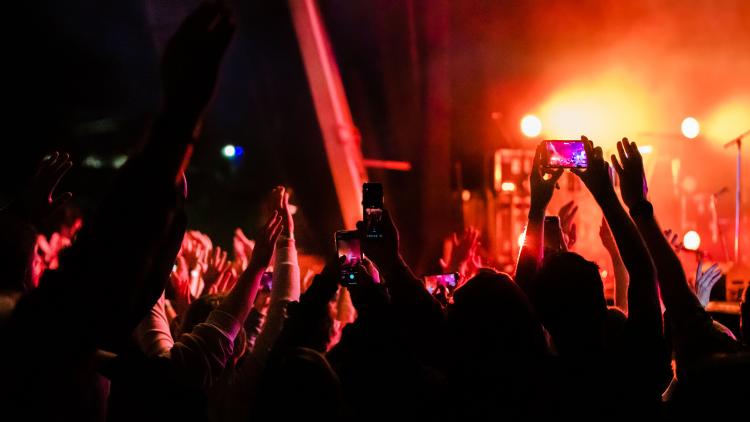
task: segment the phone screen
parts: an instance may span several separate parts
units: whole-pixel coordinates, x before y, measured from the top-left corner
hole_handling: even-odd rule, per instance
[[[425,283],[425,287],[427,288],[428,292],[433,293],[439,286],[448,287],[450,290],[456,287],[458,279],[458,275],[455,273],[450,273],[446,274],[430,275],[424,277]]]
[[[382,226],[383,206],[383,188],[381,183],[363,183],[363,198],[362,202],[363,208],[363,219],[366,227],[365,234],[368,238],[383,238]]]
[[[587,158],[583,141],[567,140],[546,140],[545,145],[548,155],[548,160],[544,167],[553,168],[587,168]]]
[[[346,260],[341,267],[341,282],[346,285],[353,285],[356,281],[356,272],[355,267],[362,261],[362,254],[359,233],[356,231],[337,231],[335,237],[337,252],[339,257],[345,256]]]

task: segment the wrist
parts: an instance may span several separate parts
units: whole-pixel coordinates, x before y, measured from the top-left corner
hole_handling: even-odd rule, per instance
[[[547,205],[536,204],[532,202],[530,206],[528,216],[529,220],[536,219],[544,219],[546,213],[546,209]]]
[[[616,193],[613,188],[609,184],[609,189],[605,189],[601,191],[594,195],[596,202],[602,207],[610,206],[612,205],[619,204],[619,200]]]
[[[278,237],[277,243],[283,243],[294,242],[295,238],[293,232],[288,232],[290,233],[284,233],[280,234],[279,239]]]

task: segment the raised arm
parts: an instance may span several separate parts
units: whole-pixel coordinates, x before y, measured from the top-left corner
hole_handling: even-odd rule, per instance
[[[590,191],[601,208],[612,233],[629,276],[628,297],[629,320],[633,322],[643,321],[661,336],[663,330],[654,266],[648,251],[636,227],[618,199],[610,178],[609,165],[603,158],[602,149],[594,146],[584,138],[588,160],[588,168],[584,171],[577,169],[573,171],[579,176]]]
[[[668,312],[673,319],[678,320],[686,315],[703,309],[688,285],[686,276],[681,263],[669,242],[665,237],[655,218],[652,205],[647,200],[648,187],[645,178],[642,159],[636,144],[629,142],[625,137],[622,142],[618,142],[618,151],[619,159],[613,154],[611,158],[615,169],[620,177],[622,198],[628,207],[638,229],[648,248],[656,268],[661,295]]]
[[[628,305],[627,300],[629,279],[628,272],[623,262],[611,231],[605,218],[603,216],[600,228],[599,235],[603,245],[609,254],[613,269],[615,284],[615,295],[614,302],[617,307],[627,313],[628,309]]]
[[[266,321],[257,339],[252,353],[257,361],[263,366],[283,327],[287,312],[288,303],[299,301],[300,293],[300,273],[294,236],[294,222],[289,206],[289,194],[284,187],[277,187],[272,194],[274,205],[282,218],[283,230],[277,242],[274,263],[274,276]]]
[[[436,356],[443,322],[443,314],[441,306],[426,289],[422,281],[414,275],[400,254],[399,233],[388,210],[383,211],[383,239],[369,239],[363,235],[362,240],[364,253],[376,266],[391,298],[391,303],[395,313],[401,322],[399,328],[409,344],[418,356],[429,358]],[[361,232],[365,231],[362,222],[358,226]]]
[[[515,280],[524,291],[528,293],[530,285],[538,270],[543,258],[544,246],[544,219],[546,211],[559,179],[563,173],[564,169],[557,169],[549,174],[543,165],[548,155],[544,143],[539,143],[535,154],[530,176],[531,198],[527,225],[523,245],[521,249],[515,272]]]

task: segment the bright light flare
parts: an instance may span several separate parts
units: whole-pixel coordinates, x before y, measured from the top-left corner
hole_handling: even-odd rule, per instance
[[[501,185],[501,190],[504,192],[512,192],[516,190],[516,186],[515,183],[511,182],[503,182]]]
[[[524,246],[525,238],[525,231],[519,235],[517,242],[519,248],[521,248]]]
[[[690,230],[684,234],[683,239],[683,246],[686,250],[695,251],[699,248],[701,243],[701,239],[699,235],[696,231]]]
[[[542,129],[542,122],[537,116],[533,115],[526,115],[521,119],[521,123],[520,125],[522,133],[526,136],[532,138],[537,136],[541,133]]]
[[[615,71],[611,71],[571,81],[553,91],[550,97],[546,99],[540,108],[539,116],[545,123],[545,136],[551,139],[579,139],[581,135],[585,135],[604,148],[614,148],[616,141],[625,136],[635,136],[640,133],[652,131],[654,126],[662,119],[659,111],[654,105],[653,99],[642,83],[626,73]]]
[[[694,139],[699,135],[700,131],[700,126],[698,122],[695,118],[691,117],[686,117],[681,124],[681,129],[683,136],[689,139]]]
[[[705,137],[710,139],[716,145],[721,146],[725,143],[730,141],[750,129],[750,98],[729,100],[718,107],[705,119],[703,131]]]
[[[236,152],[235,146],[231,144],[228,144],[223,147],[222,151],[222,155],[227,158],[232,158],[235,156]]]
[[[646,155],[644,154],[649,154],[653,152],[653,146],[651,145],[645,145],[641,146],[638,146],[638,149],[641,154]]]

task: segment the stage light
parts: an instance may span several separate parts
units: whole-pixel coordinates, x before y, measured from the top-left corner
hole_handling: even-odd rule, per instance
[[[127,161],[128,157],[125,155],[117,155],[112,161],[112,166],[116,169],[118,169],[124,165]]]
[[[525,240],[525,229],[519,236],[517,242],[519,248],[521,248],[524,246]]]
[[[717,146],[721,146],[750,129],[750,97],[745,98],[739,98],[732,100],[728,100],[715,109],[708,117],[703,120],[702,129],[703,136],[714,142]]]
[[[468,190],[463,190],[461,194],[462,200],[465,202],[469,201],[471,198],[471,192]]]
[[[234,145],[230,144],[223,146],[222,153],[222,155],[227,158],[231,158],[235,157],[236,153],[236,149]]]
[[[641,154],[646,155],[644,154],[649,154],[653,152],[653,146],[651,145],[646,145],[642,146],[638,146],[638,149]]]
[[[521,123],[521,130],[524,135],[528,137],[536,137],[541,133],[542,129],[542,123],[540,119],[536,116],[532,115],[527,115],[522,118]]]
[[[700,132],[700,126],[698,122],[695,118],[691,117],[687,117],[682,121],[681,128],[682,133],[686,138],[691,139],[697,137]]]
[[[700,247],[701,241],[699,234],[695,231],[692,230],[685,233],[683,237],[683,246],[686,250],[695,251]]]
[[[515,191],[516,187],[515,183],[511,182],[503,182],[501,185],[501,190],[504,192],[510,192]]]
[[[614,150],[617,139],[621,139],[624,134],[634,134],[652,131],[662,119],[659,107],[655,107],[652,93],[647,90],[641,80],[626,72],[613,70],[599,73],[583,73],[572,79],[563,78],[559,86],[551,90],[551,94],[536,107],[537,115],[544,123],[544,137],[548,139],[578,139],[584,134],[606,150]]]

